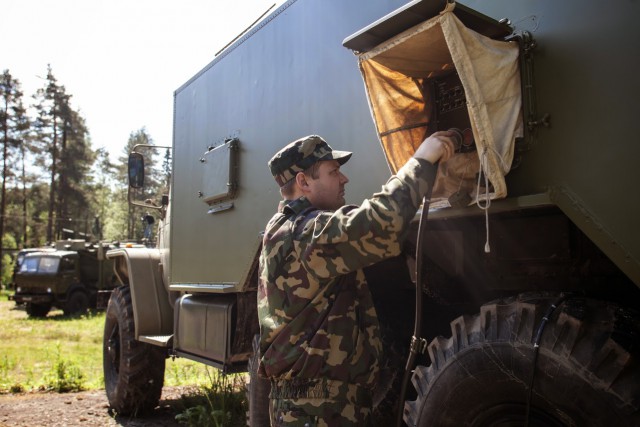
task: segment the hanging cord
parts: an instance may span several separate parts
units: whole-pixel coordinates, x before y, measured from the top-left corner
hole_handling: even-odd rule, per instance
[[[417,354],[425,352],[427,345],[427,339],[420,338],[422,321],[422,285],[423,281],[422,274],[422,270],[423,248],[426,235],[426,224],[428,216],[431,196],[437,173],[438,164],[435,164],[428,179],[429,187],[422,201],[422,209],[419,221],[417,236],[415,283],[416,291],[415,302],[414,332],[411,339],[409,355],[406,364],[399,397],[396,422],[396,427],[401,427],[406,392]]]
[[[416,283],[414,327],[414,332],[411,339],[409,355],[405,367],[398,404],[396,423],[396,427],[401,427],[405,396],[408,385],[415,362],[416,357],[418,353],[424,353],[427,346],[427,340],[420,338],[422,319],[422,247],[425,234],[429,205],[430,201],[426,195],[423,199],[422,210],[419,222],[417,238],[416,259]],[[429,197],[431,192],[431,184],[429,191]]]
[[[480,168],[478,178],[476,193],[476,205],[485,212],[486,241],[484,249],[485,253],[490,253],[489,236],[489,216],[488,212],[491,205],[491,202],[489,186],[489,179],[486,171],[488,167],[487,162],[487,149],[485,148],[480,158]],[[484,205],[480,199],[480,189],[482,182],[482,177],[484,176],[485,191],[484,198]]]
[[[480,167],[478,177],[476,192],[476,203],[479,208],[485,211],[486,240],[484,249],[485,253],[490,253],[489,236],[489,215],[488,211],[491,205],[491,199],[490,194],[488,172],[489,168],[488,159],[488,151],[491,150],[500,162],[499,166],[501,167],[501,172],[504,176],[509,169],[504,159],[495,148],[485,144],[482,154],[480,156]],[[484,195],[484,205],[480,199],[480,190],[482,182],[482,176],[484,175],[485,194]]]
[[[532,371],[529,384],[528,395],[526,405],[526,410],[525,427],[529,426],[530,411],[533,392],[534,382],[536,371],[538,354],[543,332],[546,325],[550,319],[553,312],[569,297],[562,293],[548,308],[543,317],[538,327],[534,340],[533,346],[534,354],[533,352]]]

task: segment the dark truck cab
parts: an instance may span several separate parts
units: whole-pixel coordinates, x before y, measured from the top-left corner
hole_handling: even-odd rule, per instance
[[[100,245],[87,244],[83,241],[63,241],[58,242],[55,249],[42,249],[37,251],[26,253],[15,276],[15,294],[9,298],[19,305],[24,304],[28,315],[32,317],[45,317],[52,308],[62,309],[65,315],[81,314],[92,308],[96,308],[96,299],[98,290],[113,287],[113,279],[112,262],[104,257],[104,248]]]

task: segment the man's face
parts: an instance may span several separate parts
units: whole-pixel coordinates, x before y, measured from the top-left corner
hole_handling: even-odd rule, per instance
[[[306,197],[314,207],[324,210],[335,210],[345,204],[345,185],[349,180],[340,170],[340,164],[335,160],[319,161],[317,179],[307,176],[307,180],[310,190]]]

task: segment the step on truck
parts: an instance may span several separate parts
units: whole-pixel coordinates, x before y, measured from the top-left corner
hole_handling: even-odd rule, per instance
[[[19,266],[15,272],[13,282],[15,293],[9,297],[20,306],[24,306],[29,317],[44,317],[54,308],[62,309],[65,315],[76,315],[85,313],[89,309],[97,308],[99,292],[111,290],[117,283],[113,268],[114,262],[104,256],[113,245],[106,243],[89,243],[78,239],[57,241],[53,246],[29,249],[20,252],[18,256]]]
[[[454,130],[458,153],[440,166],[432,193],[416,216],[402,255],[370,268],[366,272],[381,323],[385,352],[382,379],[375,392],[375,419],[378,425],[640,425],[639,409],[640,203],[633,186],[640,181],[637,106],[639,94],[640,3],[631,1],[470,0],[462,2],[439,0],[288,0],[277,5],[174,93],[171,192],[153,204],[136,195],[144,185],[144,147],[137,147],[129,158],[130,201],[158,213],[158,248],[119,248],[109,252],[120,284],[111,294],[104,331],[104,368],[108,402],[119,413],[142,414],[159,403],[166,357],[183,357],[230,372],[249,371],[249,425],[268,424],[265,407],[269,384],[256,377],[256,286],[261,234],[281,198],[266,165],[269,158],[285,144],[307,134],[319,134],[335,147],[355,153],[343,170],[350,179],[347,201],[358,204],[373,193],[408,159],[422,140],[436,130]]]

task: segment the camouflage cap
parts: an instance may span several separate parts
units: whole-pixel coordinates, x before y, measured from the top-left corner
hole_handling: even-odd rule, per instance
[[[279,186],[282,186],[295,177],[297,173],[306,170],[318,161],[325,160],[337,160],[341,165],[348,161],[352,154],[351,152],[333,150],[320,136],[314,135],[310,135],[290,143],[273,156],[268,163],[271,172]]]

